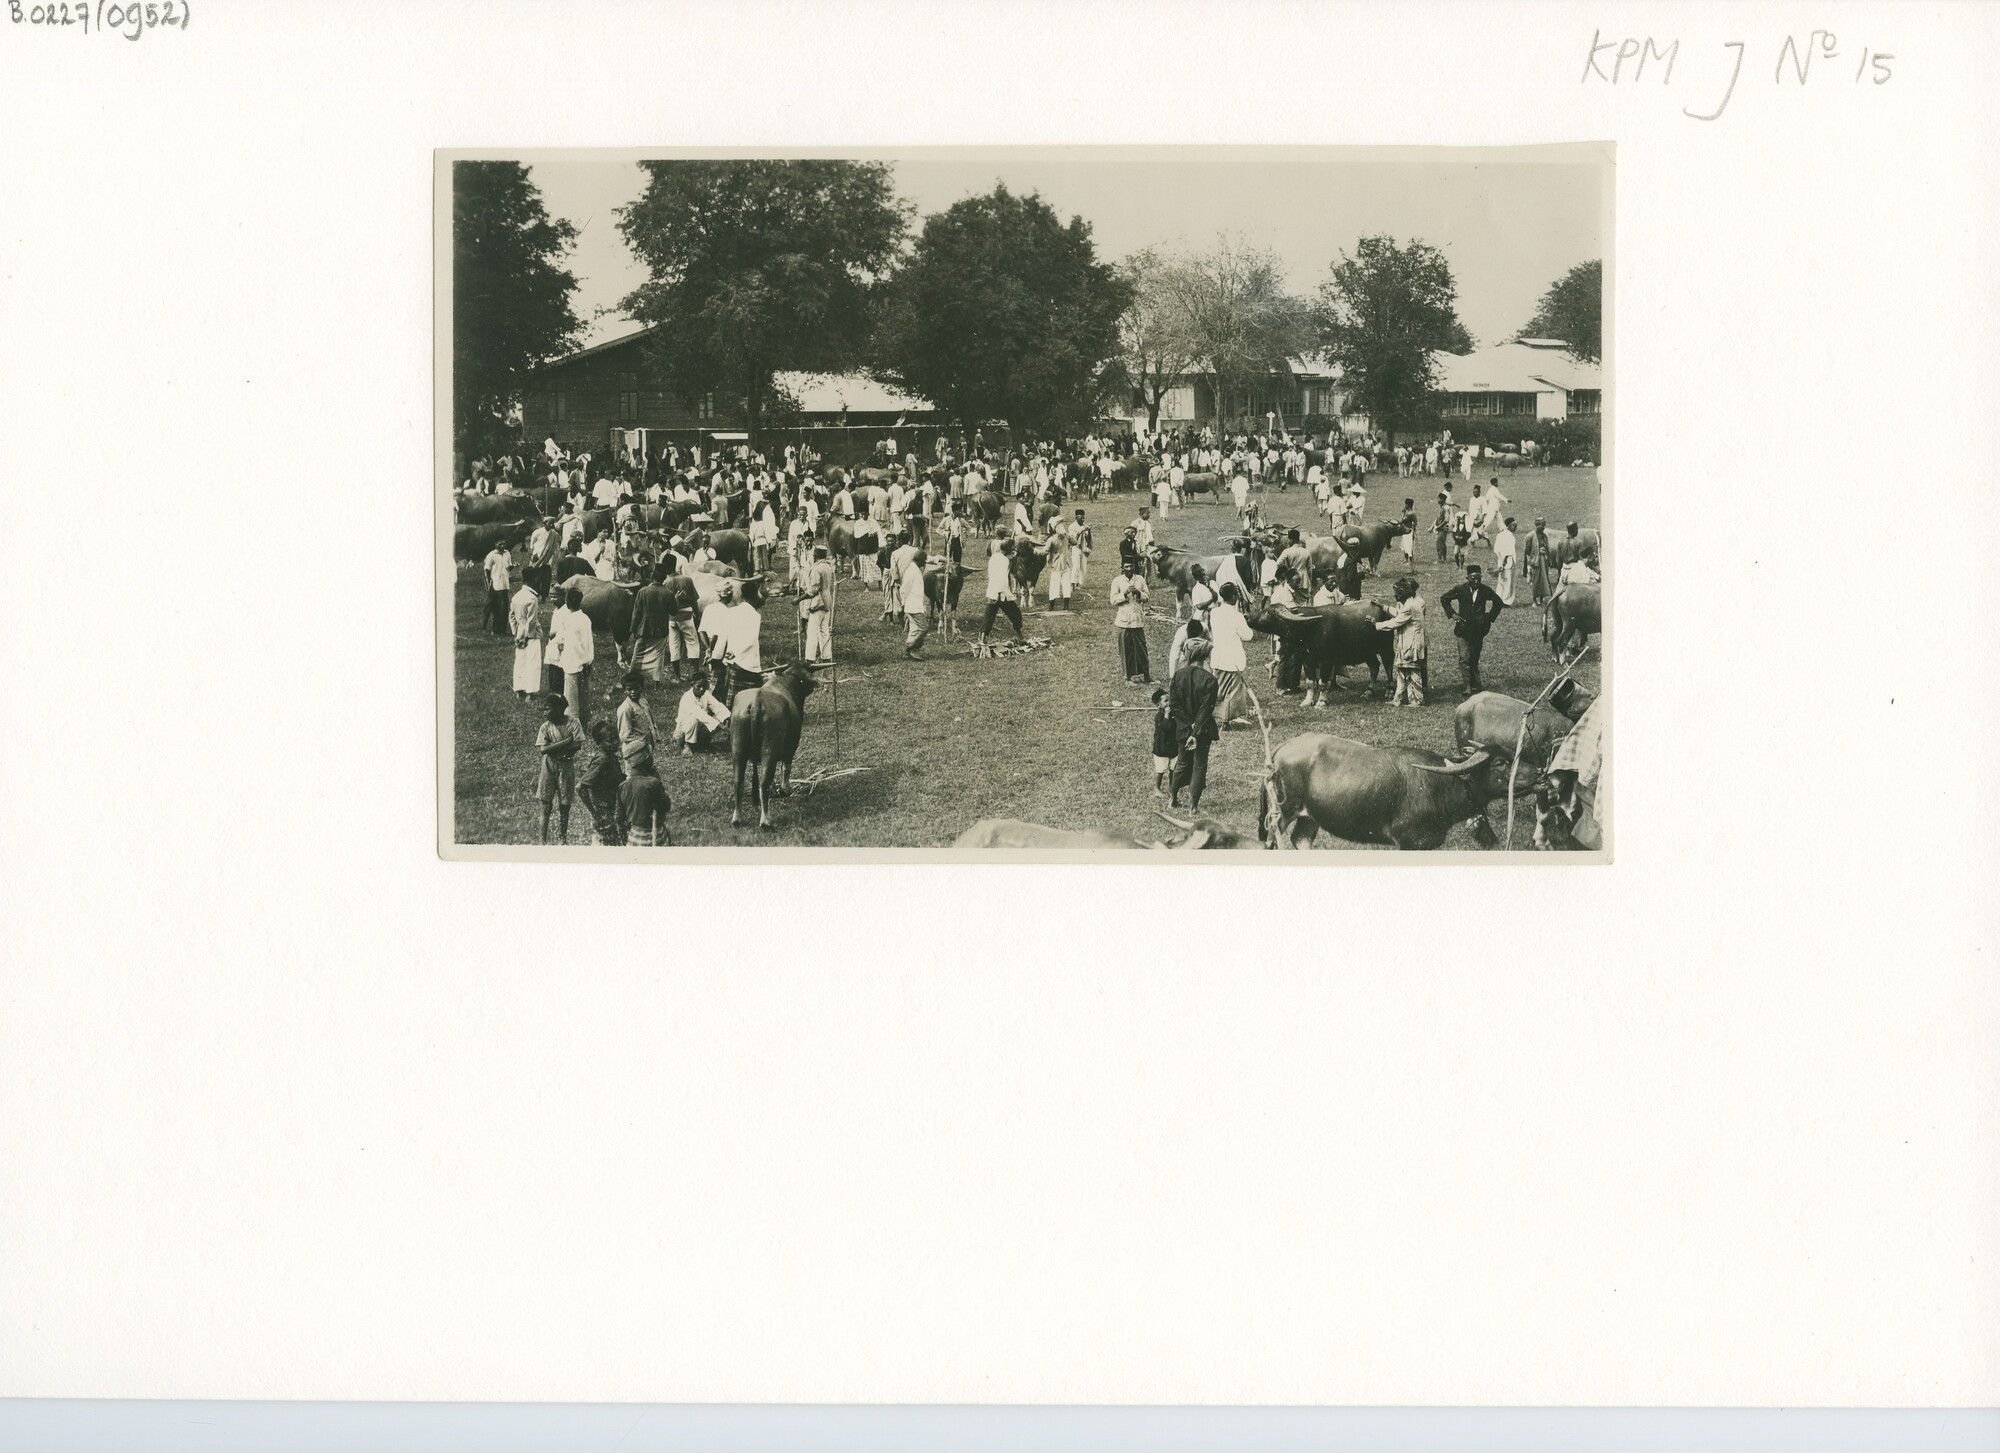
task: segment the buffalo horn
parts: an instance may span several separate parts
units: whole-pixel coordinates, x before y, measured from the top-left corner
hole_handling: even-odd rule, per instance
[[[1420,770],[1441,775],[1463,775],[1485,764],[1493,756],[1489,750],[1481,749],[1473,753],[1461,762],[1436,765],[1417,763],[1412,764]]]
[[[1184,831],[1195,831],[1195,824],[1191,821],[1185,821],[1174,818],[1162,811],[1155,809],[1155,815]]]

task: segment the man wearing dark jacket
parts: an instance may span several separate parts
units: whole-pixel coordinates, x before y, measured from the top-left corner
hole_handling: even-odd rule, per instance
[[[1182,663],[1171,682],[1168,706],[1178,751],[1170,781],[1170,805],[1179,808],[1182,789],[1191,788],[1190,806],[1198,809],[1205,787],[1209,748],[1218,735],[1214,714],[1219,698],[1219,683],[1207,666],[1212,643],[1205,637],[1190,638],[1183,650]]]
[[[1502,610],[1502,603],[1497,593],[1481,582],[1481,568],[1475,564],[1466,567],[1466,582],[1445,592],[1440,599],[1446,617],[1453,622],[1466,696],[1483,690],[1479,678],[1479,663],[1485,637]]]

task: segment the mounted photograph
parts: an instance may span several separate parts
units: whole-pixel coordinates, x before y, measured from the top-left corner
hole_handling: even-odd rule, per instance
[[[442,152],[436,157],[438,846],[445,858],[544,861],[1120,860],[1314,862],[1300,851],[1426,850],[1434,861],[1610,862],[1611,147],[934,148],[818,155],[576,151]]]

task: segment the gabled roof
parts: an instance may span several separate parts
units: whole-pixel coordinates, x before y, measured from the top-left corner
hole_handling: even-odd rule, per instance
[[[1557,350],[1510,342],[1461,355],[1433,352],[1438,366],[1439,389],[1446,392],[1497,392],[1536,393],[1601,388],[1601,370],[1595,365],[1576,362]]]
[[[655,326],[640,325],[617,337],[563,356],[545,367],[559,368],[581,360],[588,359],[637,342],[655,332]]]

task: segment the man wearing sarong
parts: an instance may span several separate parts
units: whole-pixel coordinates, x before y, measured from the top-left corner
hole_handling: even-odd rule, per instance
[[[532,585],[525,582],[510,600],[508,616],[515,643],[512,683],[520,701],[541,690],[543,659],[543,631],[540,619],[540,597]]]
[[[670,641],[674,624],[674,596],[664,583],[668,578],[668,567],[663,563],[654,567],[651,579],[639,589],[634,598],[631,628],[633,647],[632,667],[647,680],[657,682],[663,679],[663,668],[671,654]],[[679,674],[677,663],[673,674],[678,680]]]

